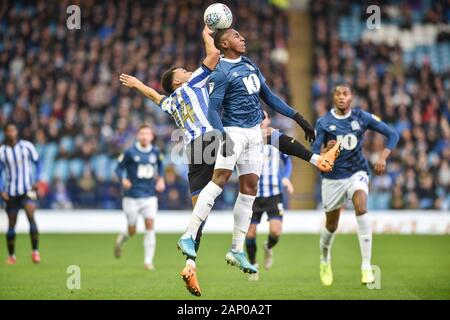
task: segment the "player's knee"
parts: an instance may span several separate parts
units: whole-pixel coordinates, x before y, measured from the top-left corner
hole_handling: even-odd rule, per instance
[[[356,205],[355,208],[355,212],[357,216],[363,215],[363,214],[367,213],[367,209],[366,206],[360,205]]]
[[[217,185],[222,188],[223,188],[228,181],[232,173],[232,171],[228,170],[215,170],[213,176],[212,181]]]
[[[338,221],[336,220],[327,220],[326,223],[326,229],[330,232],[332,233],[336,231],[338,227]]]
[[[275,228],[270,231],[270,236],[273,238],[279,239],[281,236],[281,228]]]
[[[128,230],[128,235],[130,236],[134,236],[136,233],[136,228],[134,227],[129,227]]]
[[[250,183],[246,183],[240,186],[240,192],[243,194],[255,196],[257,193],[257,184]]]
[[[246,236],[247,239],[255,239],[256,237],[256,230],[253,228],[249,228],[249,229]]]
[[[153,228],[153,219],[146,219],[145,222],[145,226],[147,230],[152,230]]]

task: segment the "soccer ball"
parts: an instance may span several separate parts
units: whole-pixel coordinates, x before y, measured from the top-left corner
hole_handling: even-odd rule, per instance
[[[216,3],[211,5],[205,10],[204,17],[204,21],[207,26],[212,30],[223,29],[229,28],[231,26],[233,18],[231,10],[224,4],[220,3]]]

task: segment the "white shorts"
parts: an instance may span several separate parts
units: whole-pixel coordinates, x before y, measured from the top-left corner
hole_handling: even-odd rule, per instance
[[[158,205],[157,196],[145,198],[138,198],[124,197],[122,203],[123,209],[126,215],[127,221],[129,226],[136,226],[137,220],[138,215],[140,214],[146,219],[155,219],[156,214],[158,209]]]
[[[322,179],[322,200],[325,212],[329,212],[341,208],[347,200],[351,200],[354,193],[358,190],[362,190],[368,194],[368,189],[369,177],[365,171],[358,171],[348,178],[342,179]]]
[[[254,173],[259,177],[261,173],[263,162],[263,154],[262,150],[263,142],[260,125],[250,128],[226,127],[224,128],[227,133],[234,143],[234,154],[229,157],[223,157],[221,153],[221,147],[219,150],[216,161],[215,169],[227,169],[233,171],[236,164],[238,176]]]

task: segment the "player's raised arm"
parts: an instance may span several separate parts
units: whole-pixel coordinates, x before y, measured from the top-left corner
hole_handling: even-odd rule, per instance
[[[261,74],[260,75],[260,79],[261,85],[260,96],[263,101],[272,109],[279,113],[296,121],[298,125],[302,128],[305,133],[305,139],[311,143],[315,140],[315,135],[313,127],[295,110],[285,103],[285,102],[272,92],[265,82]]]
[[[145,85],[138,79],[137,78],[130,75],[125,74],[121,73],[119,80],[123,83],[122,84],[130,88],[134,88],[141,92],[143,94],[154,102],[159,105],[161,101],[164,97],[164,95],[159,94],[157,91],[150,87]]]
[[[387,137],[386,146],[379,156],[378,160],[374,163],[375,174],[380,175],[384,173],[386,165],[386,160],[390,154],[392,149],[395,147],[399,140],[399,134],[395,131],[375,115],[364,112],[368,122],[368,128],[372,130],[376,131],[382,134]]]
[[[213,32],[205,25],[205,26],[202,32],[202,36],[204,41],[206,53],[206,56],[203,62],[204,65],[211,70],[215,69],[219,61],[220,57],[220,51],[216,48],[214,44],[214,40],[212,36]]]

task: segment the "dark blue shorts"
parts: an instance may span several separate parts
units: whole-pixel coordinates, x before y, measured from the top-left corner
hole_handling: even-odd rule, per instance
[[[5,209],[8,214],[17,214],[19,210],[25,207],[25,205],[30,204],[36,204],[36,201],[31,198],[26,194],[22,194],[24,195],[16,196],[10,196],[9,200],[6,203],[6,207]]]
[[[263,213],[266,212],[269,220],[275,219],[282,220],[284,212],[283,201],[282,194],[277,195],[268,197],[257,197],[254,202],[252,210],[253,210],[251,221],[252,224],[260,224]]]

